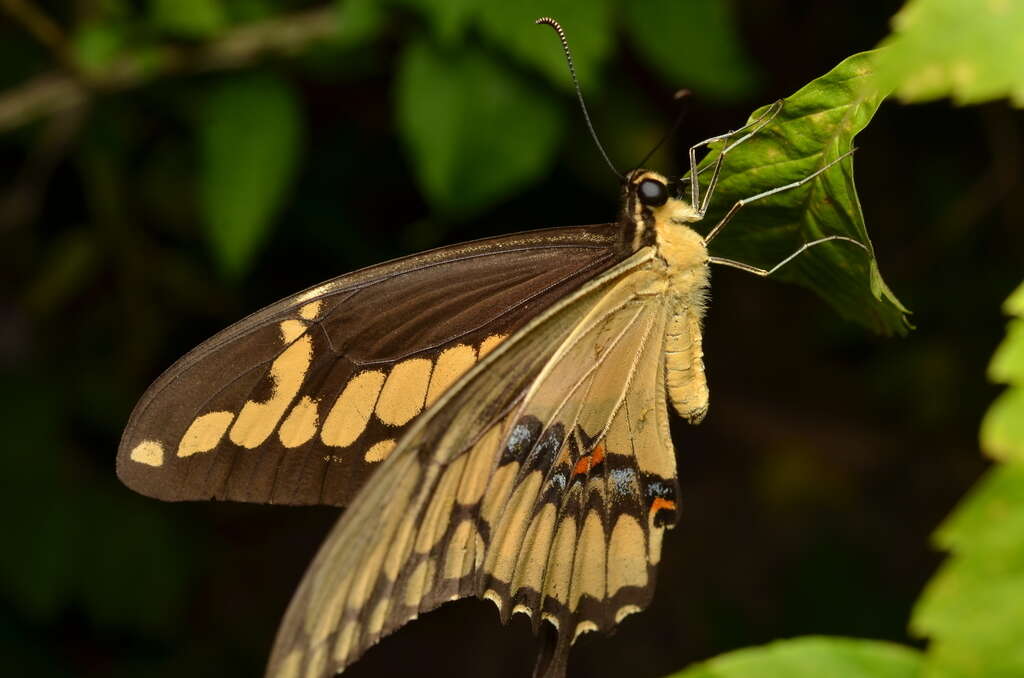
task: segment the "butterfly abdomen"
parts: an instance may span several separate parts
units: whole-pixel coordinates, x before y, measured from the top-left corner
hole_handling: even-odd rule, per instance
[[[699,423],[707,412],[709,394],[705,376],[702,345],[702,319],[704,314],[709,286],[709,271],[707,250],[700,235],[688,227],[678,223],[664,223],[659,230],[659,251],[666,263],[670,281],[672,312],[666,331],[665,349],[666,353],[666,384],[669,396],[677,412],[691,423]]]

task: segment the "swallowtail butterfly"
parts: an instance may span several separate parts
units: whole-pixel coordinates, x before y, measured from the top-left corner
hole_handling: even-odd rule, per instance
[[[137,492],[165,500],[218,500],[348,506],[300,583],[278,633],[267,674],[276,678],[324,678],[342,670],[383,637],[444,602],[475,595],[495,602],[504,622],[516,611],[557,629],[557,642],[543,654],[538,668],[550,677],[564,674],[569,647],[582,632],[609,630],[651,602],[664,533],[677,519],[676,463],[669,428],[668,402],[682,418],[697,424],[708,410],[701,330],[711,263],[733,265],[765,276],[772,272],[709,256],[707,245],[734,212],[703,237],[690,227],[704,216],[725,152],[713,167],[703,200],[698,180],[691,180],[688,202],[675,184],[656,172],[636,168],[622,177],[621,214],[615,223],[539,230],[446,247],[349,273],[284,299],[227,328],[180,359],[146,391],[131,416],[118,451],[117,475]],[[754,123],[720,139],[739,144],[778,113],[779,104]],[[557,29],[573,70],[564,34],[554,20],[541,19]]]

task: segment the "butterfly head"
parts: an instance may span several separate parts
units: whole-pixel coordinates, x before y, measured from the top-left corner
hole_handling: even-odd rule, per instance
[[[627,174],[624,181],[626,219],[634,225],[636,235],[635,242],[638,246],[645,244],[657,244],[660,256],[673,266],[684,270],[707,265],[707,251],[702,237],[689,226],[701,220],[699,212],[685,200],[672,196],[679,193],[677,186],[658,173],[644,169],[636,169]]]
[[[672,196],[679,193],[677,182],[671,182],[659,173],[644,169],[635,169],[627,174],[624,180],[625,201],[628,215],[631,219],[639,221],[654,221],[663,220],[679,225],[685,225],[699,221],[701,216],[687,201]]]

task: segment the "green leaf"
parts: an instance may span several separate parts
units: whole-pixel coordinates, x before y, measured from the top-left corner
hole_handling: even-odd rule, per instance
[[[376,36],[380,29],[382,17],[381,5],[375,0],[339,0],[336,4],[336,13],[339,24],[337,42],[347,47],[360,45],[370,41]]]
[[[1020,284],[1016,289],[1004,303],[1003,308],[1004,313],[1008,315],[1024,318],[1024,284]]]
[[[1005,461],[1016,460],[1024,463],[1024,303],[1023,284],[1004,302],[1004,310],[1018,317],[1009,322],[1006,337],[996,350],[989,365],[988,376],[991,381],[1011,385],[994,402],[983,419],[980,436],[982,447],[990,457]]]
[[[745,50],[733,13],[732,4],[721,0],[691,0],[685,3],[674,0],[650,0],[646,2],[631,2],[624,5],[624,24],[636,50],[673,87],[692,89],[703,98],[733,101],[749,95],[756,85],[757,73]]]
[[[693,666],[681,672],[674,674],[672,678],[840,678],[918,678],[921,661],[920,653],[912,649],[885,642],[845,638],[809,636],[731,652]]]
[[[165,33],[184,38],[204,38],[214,35],[225,26],[226,18],[221,3],[217,0],[151,0],[149,5],[150,19],[153,25]]]
[[[600,87],[599,68],[613,48],[614,26],[609,0],[524,0],[520,2],[487,2],[481,8],[478,20],[482,35],[521,62],[537,69],[558,86],[568,88],[571,84],[560,42],[550,27],[535,24],[536,19],[545,16],[555,17],[564,28],[570,44],[578,76],[585,91],[598,92]]]
[[[1024,676],[1024,496],[1024,374],[1020,368],[1024,359],[1024,322],[1016,318],[990,364],[989,377],[1012,384],[991,407],[981,426],[982,447],[991,457],[1008,462],[989,471],[936,532],[935,543],[951,553],[934,578],[927,585],[912,613],[911,630],[930,639],[924,677],[982,678]],[[1021,286],[1003,306],[1016,315],[1024,315],[1021,305]]]
[[[969,494],[937,533],[936,541],[953,553],[928,585],[913,610],[911,628],[916,634],[931,638],[923,676],[1007,677],[1024,675],[1024,643],[1021,638],[1024,627],[1024,466],[1018,463],[1005,465],[992,470]]]
[[[989,366],[988,375],[990,380],[997,383],[1018,384],[1024,385],[1024,318],[1019,318],[1011,321],[1007,328],[1007,336],[997,349]]]
[[[483,3],[479,0],[445,0],[441,2],[434,0],[391,0],[397,3],[414,9],[425,15],[430,22],[439,40],[447,46],[453,45],[462,38],[463,34]]]
[[[301,113],[295,96],[286,82],[274,76],[263,74],[249,74],[231,77],[213,88],[202,103],[198,124],[202,169],[200,180],[201,202],[208,239],[218,263],[227,275],[238,276],[244,272],[266,238],[271,224],[288,190],[296,168],[302,125]]]
[[[1024,463],[1024,387],[1012,387],[1005,390],[993,403],[983,418],[980,435],[981,444],[987,455],[997,460],[1008,461],[1014,460]]]
[[[533,83],[491,59],[483,53],[465,49],[448,55],[424,43],[411,44],[402,56],[397,83],[397,115],[401,134],[411,155],[415,172],[424,193],[436,210],[464,215],[479,210],[508,196],[539,176],[552,162],[563,125],[563,111]]]
[[[109,24],[96,22],[90,22],[85,24],[77,30],[72,39],[71,53],[76,64],[83,72],[89,75],[95,75],[102,74],[118,60],[127,45],[126,32],[120,24],[114,23]]]
[[[883,281],[875,259],[853,180],[853,159],[849,157],[801,187],[790,189],[743,207],[710,246],[712,254],[768,269],[796,251],[802,244],[831,235],[846,236],[864,244],[873,254],[851,243],[836,240],[809,249],[772,276],[808,287],[831,304],[844,316],[883,334],[904,334],[910,327],[908,312]],[[871,74],[871,52],[850,56],[831,71],[787,98],[781,112],[753,137],[732,149],[724,162],[721,179],[704,222],[711,229],[738,200],[803,179],[850,151],[854,136],[868,124],[883,99],[883,95],[866,91],[863,84]],[[704,167],[714,161],[722,147],[720,142],[702,163]],[[760,119],[769,107],[761,107],[749,117],[750,122]]]
[[[910,0],[893,19],[893,33],[882,42],[878,61],[881,80],[885,87],[895,87],[897,96],[906,102],[920,102],[950,96],[957,104],[970,104],[1005,97],[1018,107],[1024,106],[1024,5],[1016,0]]]

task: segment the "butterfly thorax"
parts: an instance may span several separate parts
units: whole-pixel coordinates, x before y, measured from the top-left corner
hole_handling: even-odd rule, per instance
[[[668,393],[677,412],[692,423],[699,423],[706,414],[708,406],[708,391],[703,360],[701,324],[706,304],[710,275],[708,252],[703,237],[689,226],[702,218],[697,210],[684,200],[669,197],[660,205],[645,204],[643,199],[635,198],[627,201],[627,210],[639,230],[653,232],[658,258],[663,264],[668,288],[667,300],[672,306],[670,320],[666,328],[665,345],[665,376]],[[627,179],[630,197],[639,196],[642,182],[652,181],[667,185],[665,178],[654,172],[634,171]]]

